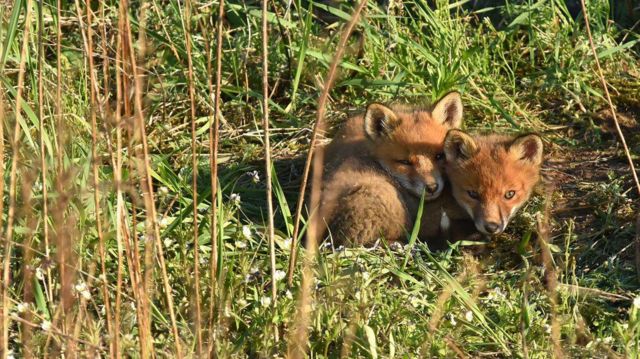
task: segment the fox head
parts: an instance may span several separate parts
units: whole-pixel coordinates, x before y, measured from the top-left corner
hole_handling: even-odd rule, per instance
[[[369,143],[372,156],[392,176],[405,188],[414,195],[421,196],[424,191],[426,200],[438,198],[444,187],[444,181],[443,176],[445,159],[444,152],[444,139],[448,130],[460,126],[462,119],[462,105],[459,93],[453,92],[446,95],[435,104],[432,110],[400,108],[392,108],[376,103],[369,105],[364,116],[364,130]]]
[[[527,201],[540,177],[540,168],[543,157],[543,146],[541,138],[534,134],[511,137],[495,135],[479,136],[472,136],[459,130],[450,130],[445,138],[446,170],[454,197],[460,206],[470,215],[479,231],[488,235],[501,233],[517,210]]]

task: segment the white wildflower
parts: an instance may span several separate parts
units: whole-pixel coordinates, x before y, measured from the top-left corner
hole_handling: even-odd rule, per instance
[[[247,175],[250,177],[251,177],[253,183],[257,183],[260,181],[260,177],[258,171],[256,170],[248,172],[247,171]]]
[[[276,270],[274,279],[277,281],[279,281],[285,278],[286,274],[284,271],[280,270]]]
[[[37,268],[35,272],[35,275],[38,280],[43,280],[44,278],[44,270],[43,272],[42,268]]]
[[[260,300],[261,305],[264,307],[268,307],[270,306],[272,302],[271,297],[263,296]]]
[[[551,334],[552,327],[548,324],[544,324],[544,327],[543,325],[546,334]]]
[[[28,303],[22,302],[17,305],[16,308],[19,313],[23,313],[27,311],[29,306]]]
[[[290,290],[286,290],[285,295],[286,298],[292,300],[293,298],[292,292]]]
[[[243,249],[247,248],[247,243],[244,241],[236,241],[235,243],[235,247],[239,249]]]
[[[452,315],[450,315],[449,319],[452,326],[456,326],[457,324],[457,322],[454,316]]]
[[[370,274],[366,271],[365,271],[361,273],[362,275],[362,277],[365,281],[369,279],[370,278]]]
[[[236,193],[232,193],[229,197],[229,198],[234,204],[239,205],[241,201],[241,197],[240,195]]]
[[[390,249],[393,251],[398,252],[402,252],[404,248],[403,247],[399,242],[392,242],[390,245]]]
[[[163,186],[159,187],[158,191],[160,195],[166,196],[169,192],[168,188],[166,186]]]
[[[89,289],[85,282],[78,282],[80,283],[76,284],[74,288],[78,294],[80,294],[83,298],[88,300],[89,299],[91,298],[90,290]]]
[[[610,336],[606,337],[603,340],[604,343],[606,344],[610,344],[613,340],[614,339]]]
[[[252,234],[250,226],[246,225],[243,225],[242,228],[242,233],[245,239],[251,239]]]
[[[635,298],[634,298],[633,302],[633,306],[637,309],[640,309],[640,296],[639,296]]]
[[[289,249],[291,248],[292,240],[292,238],[290,237],[285,239],[284,238],[283,244],[284,248],[288,250]]]
[[[469,322],[473,321],[473,312],[471,311],[467,311],[465,314],[465,319]]]
[[[46,320],[44,320],[41,324],[41,329],[45,331],[49,331],[51,329],[52,325],[50,321]]]
[[[163,216],[158,222],[159,227],[162,229],[164,229],[168,227],[168,226],[171,222],[169,218],[165,216]]]

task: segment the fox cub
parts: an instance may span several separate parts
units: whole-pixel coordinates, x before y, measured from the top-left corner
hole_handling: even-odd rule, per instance
[[[375,103],[368,106],[364,114],[350,119],[326,148],[326,175],[323,185],[319,214],[337,244],[370,246],[380,237],[393,241],[402,240],[415,220],[419,199],[424,191],[426,200],[435,200],[442,192],[446,183],[443,173],[445,163],[444,140],[448,130],[460,127],[462,119],[462,104],[458,93],[452,92],[441,99],[430,109],[395,106],[389,107]]]
[[[448,237],[452,242],[472,234],[472,227],[484,235],[494,235],[504,231],[509,221],[523,204],[528,200],[535,186],[540,181],[540,169],[543,158],[543,144],[541,138],[533,133],[514,137],[494,134],[486,135],[471,135],[456,129],[449,131],[444,142],[444,150],[446,157],[446,174],[448,178],[448,187],[437,203],[425,203],[424,213],[429,215],[422,217],[421,233],[427,233],[426,237]],[[440,210],[440,216],[432,215]]]

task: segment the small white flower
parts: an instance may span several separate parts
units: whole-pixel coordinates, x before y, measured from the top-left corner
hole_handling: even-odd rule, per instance
[[[613,340],[613,338],[609,336],[607,338],[606,336],[603,340],[604,343],[606,344],[610,344]]]
[[[392,242],[390,245],[390,249],[396,252],[402,252],[404,248],[403,247],[399,242]]]
[[[254,183],[258,183],[260,181],[260,177],[258,172],[257,170],[253,170],[255,171],[247,172],[248,177],[249,175]]]
[[[159,194],[164,195],[162,196],[166,196],[169,192],[168,188],[165,186],[160,186],[158,190]]]
[[[52,325],[50,321],[46,320],[44,320],[41,324],[41,329],[45,331],[49,331],[50,330]]]
[[[552,327],[548,324],[544,324],[543,328],[544,328],[546,334],[551,334]]]
[[[626,330],[626,328],[627,330],[629,326],[628,323],[623,323],[622,326],[622,328]]]
[[[164,216],[158,221],[159,228],[164,229],[168,227],[168,226],[171,222],[168,217]]]
[[[85,300],[87,300],[91,299],[91,294],[89,290],[87,290],[80,292],[80,293]]]
[[[465,319],[469,322],[471,322],[473,319],[473,312],[471,311],[467,311],[465,314]]]
[[[247,248],[247,243],[244,241],[236,241],[235,243],[235,247],[239,249],[243,249]]]
[[[633,306],[637,309],[640,309],[640,296],[639,296],[635,298],[634,298],[633,302]]]
[[[276,270],[274,279],[277,281],[279,281],[285,278],[286,277],[286,273],[284,271],[280,270]]]
[[[78,294],[79,294],[85,299],[90,299],[91,297],[90,291],[85,282],[77,282],[79,283],[75,285],[74,288]]]
[[[237,205],[240,204],[241,200],[241,196],[240,195],[236,193],[232,193],[229,197],[229,198],[233,203]]]
[[[289,249],[291,248],[292,238],[290,237],[285,239],[284,238],[283,245],[285,249]]]
[[[166,238],[162,241],[164,242],[164,246],[167,248],[171,247],[175,242],[172,238]]]
[[[272,301],[270,297],[265,296],[260,299],[261,306],[262,305],[264,307],[269,307],[271,305]]]
[[[292,300],[293,298],[293,296],[290,290],[286,290],[285,295],[286,298]]]
[[[369,279],[370,278],[370,274],[366,271],[365,271],[361,273],[363,278],[365,281]]]
[[[28,303],[22,302],[17,305],[16,308],[19,313],[23,313],[27,311],[29,306]]]
[[[35,272],[35,275],[38,280],[43,280],[44,278],[44,270],[43,272],[42,268],[37,268]]]
[[[77,292],[81,292],[87,290],[87,286],[85,282],[78,282],[74,287]]]
[[[243,225],[242,228],[242,233],[245,239],[251,239],[252,234],[250,226],[246,225]]]
[[[325,242],[320,245],[320,249],[331,249],[332,247],[332,243],[328,241]]]
[[[457,324],[457,322],[454,316],[452,315],[450,315],[449,319],[452,326],[456,326]]]

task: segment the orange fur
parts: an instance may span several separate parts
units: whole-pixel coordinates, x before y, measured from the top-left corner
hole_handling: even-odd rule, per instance
[[[456,230],[467,221],[471,220],[479,232],[488,235],[500,233],[505,229],[509,221],[517,211],[529,198],[533,189],[540,179],[540,170],[543,154],[543,146],[540,137],[531,134],[515,137],[499,135],[470,135],[458,130],[450,130],[445,141],[445,151],[447,159],[446,170],[450,185],[438,201],[428,206],[440,206],[440,210],[446,214],[450,221],[450,229]],[[433,238],[443,231],[439,226],[440,218],[424,217],[422,223],[425,227],[425,236]],[[456,201],[449,201],[452,197]]]

